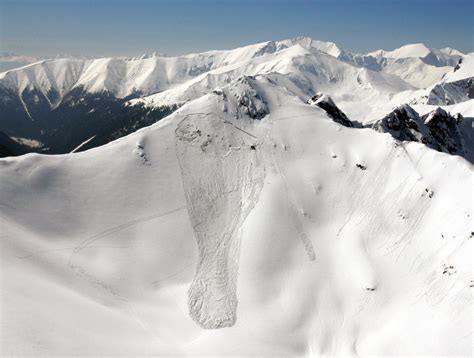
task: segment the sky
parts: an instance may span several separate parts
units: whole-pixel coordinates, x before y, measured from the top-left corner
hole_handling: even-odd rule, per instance
[[[422,42],[429,46],[439,48],[449,46],[465,52],[474,51],[474,0],[276,0],[59,0],[0,0],[0,51],[33,56],[49,56],[61,54],[92,56],[130,56],[156,52],[172,55],[200,52],[215,49],[229,49],[260,42],[306,36],[321,40],[332,41],[348,51],[363,53],[377,49],[394,49],[404,44]]]

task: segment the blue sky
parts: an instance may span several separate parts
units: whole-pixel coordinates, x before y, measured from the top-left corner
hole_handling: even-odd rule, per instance
[[[357,52],[365,52],[379,48],[392,49],[406,43],[423,42],[432,47],[453,47],[466,52],[474,51],[474,0],[253,0],[154,0],[0,0],[0,51],[29,55],[47,55],[62,54],[99,56],[116,55],[138,55],[142,53],[155,51],[173,55],[215,49],[226,49],[269,40],[277,40],[303,35],[317,39],[334,41],[344,49]]]

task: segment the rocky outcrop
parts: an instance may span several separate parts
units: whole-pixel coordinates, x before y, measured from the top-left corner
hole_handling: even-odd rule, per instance
[[[258,92],[257,87],[256,80],[254,77],[244,76],[238,79],[229,85],[229,91],[232,98],[231,102],[235,102],[236,110],[236,117],[238,118],[243,116],[247,116],[253,119],[263,119],[269,112],[267,104]]]
[[[437,150],[452,154],[465,155],[465,149],[463,143],[460,127],[463,118],[460,114],[453,116],[448,113],[441,108],[437,108],[436,110],[422,117],[424,123],[429,130],[431,137],[429,138],[430,146]]]
[[[421,117],[413,108],[408,105],[403,105],[398,107],[383,118],[379,120],[373,125],[373,129],[380,132],[390,133],[396,139],[402,141],[413,141],[422,143],[438,151],[462,156],[466,156],[462,135],[460,127],[463,118],[460,114],[453,116],[439,108]]]
[[[423,138],[429,136],[428,130],[424,124],[419,114],[408,105],[403,105],[398,107],[381,119],[376,122],[372,127],[377,131],[390,133],[395,138],[401,141],[412,141],[423,142]]]
[[[474,98],[474,77],[467,78],[457,81],[439,84],[433,87],[428,96],[426,103],[433,105],[451,105],[457,103],[463,102],[468,100]]]
[[[344,112],[341,111],[330,97],[321,93],[318,93],[307,101],[308,104],[317,106],[324,110],[328,115],[331,118],[336,122],[344,126],[349,127],[354,127],[354,123],[346,116]]]

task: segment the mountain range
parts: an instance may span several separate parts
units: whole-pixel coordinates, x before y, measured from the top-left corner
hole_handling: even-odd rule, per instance
[[[154,55],[128,59],[46,59],[0,73],[0,152],[0,252],[0,352],[6,356],[104,356],[187,355],[210,356],[470,356],[472,352],[472,270],[473,78],[472,55],[449,49],[435,50],[420,44],[362,55],[346,52],[333,43],[299,38],[258,44],[227,51],[214,51],[177,57]]]
[[[301,99],[306,100],[318,92],[330,95],[349,116],[362,123],[369,123],[381,118],[398,105],[405,104],[453,105],[474,98],[472,79],[472,54],[465,55],[453,49],[431,49],[422,44],[407,45],[393,51],[376,51],[365,55],[353,54],[339,48],[336,44],[303,37],[284,41],[271,41],[227,51],[215,51],[176,57],[166,57],[154,54],[131,58],[110,58],[92,59],[60,58],[41,61],[0,73],[0,110],[3,114],[0,124],[0,131],[11,138],[41,143],[41,147],[25,148],[19,152],[68,153],[87,141],[81,151],[101,145],[162,119],[182,105],[228,83],[239,76],[264,76],[271,77]]]

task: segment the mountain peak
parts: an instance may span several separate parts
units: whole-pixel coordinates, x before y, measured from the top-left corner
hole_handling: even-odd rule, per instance
[[[375,57],[398,58],[420,57],[422,58],[428,55],[431,51],[431,49],[423,43],[416,43],[404,45],[400,47],[390,51],[382,50],[378,50],[370,53],[367,55],[371,55]]]
[[[279,41],[280,44],[283,44],[289,47],[295,45],[299,45],[311,52],[320,51],[330,55],[336,57],[340,56],[344,51],[338,47],[334,42],[327,41],[315,40],[309,37],[304,36],[300,36],[287,40]]]

